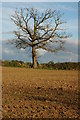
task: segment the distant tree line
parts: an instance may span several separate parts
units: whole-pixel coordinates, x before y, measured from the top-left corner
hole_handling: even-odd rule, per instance
[[[69,62],[59,63],[55,63],[52,61],[51,61],[47,63],[43,63],[39,65],[39,68],[48,69],[62,70],[80,70],[80,62],[76,63],[78,62]]]
[[[12,61],[4,60],[6,61],[1,61],[1,65],[7,67],[22,67],[31,68],[32,66],[33,65],[29,62],[26,63],[22,61],[14,60],[10,60]]]
[[[55,62],[51,61],[47,63],[39,63],[41,64],[37,63],[38,68],[41,69],[48,69],[61,70],[80,70],[80,62],[65,62],[61,63],[57,62],[59,63],[53,63]],[[6,60],[4,61],[0,61],[0,65],[7,67],[19,67],[32,68],[32,63],[30,62],[25,62],[16,60],[12,60],[10,61]]]

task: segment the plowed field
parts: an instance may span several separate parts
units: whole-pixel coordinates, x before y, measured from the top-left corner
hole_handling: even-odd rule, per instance
[[[18,118],[23,120],[25,118],[56,118],[54,119],[58,118],[58,119],[62,118],[67,119],[65,118],[70,118],[75,119],[73,118],[79,119],[78,106],[78,71],[73,71],[55,70],[43,70],[35,69],[17,68],[3,67],[2,70],[2,115],[5,120],[8,118],[13,118],[17,119]]]

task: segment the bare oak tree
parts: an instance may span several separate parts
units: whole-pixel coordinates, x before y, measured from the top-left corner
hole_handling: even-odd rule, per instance
[[[32,9],[25,8],[27,9],[20,9],[20,11],[16,10],[14,15],[11,16],[11,20],[15,23],[18,28],[18,30],[14,31],[15,36],[16,34],[16,39],[15,39],[11,42],[15,44],[17,48],[24,48],[24,49],[28,47],[31,47],[32,49],[32,56],[33,64],[33,68],[36,68],[37,66],[36,49],[40,49],[40,48],[49,52],[56,52],[60,50],[63,50],[64,40],[62,40],[69,37],[69,35],[67,35],[61,27],[62,24],[65,23],[61,18],[62,18],[62,14],[59,12],[55,10],[53,11],[49,9],[50,10],[46,10],[42,13],[40,12],[36,9],[30,8]]]

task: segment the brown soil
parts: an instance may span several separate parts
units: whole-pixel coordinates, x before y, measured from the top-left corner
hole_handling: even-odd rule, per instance
[[[8,118],[22,118],[22,120],[25,118],[59,118],[65,118],[79,119],[78,108],[78,71],[74,71],[48,70],[44,70],[20,68],[15,68],[3,67],[2,70],[2,115],[5,120]]]

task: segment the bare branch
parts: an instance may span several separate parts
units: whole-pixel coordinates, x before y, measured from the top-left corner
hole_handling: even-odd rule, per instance
[[[50,10],[47,10],[41,14],[42,13],[40,13],[36,10],[32,8],[33,9],[28,9],[28,8],[26,9],[21,9],[19,13],[16,9],[14,16],[13,14],[11,17],[11,19],[19,29],[19,31],[14,31],[15,36],[16,34],[17,39],[14,39],[14,43],[17,48],[24,48],[31,47],[32,51],[32,56],[33,64],[35,64],[34,66],[36,66],[36,53],[36,49],[42,48],[42,49],[47,51],[50,52],[56,52],[60,50],[63,50],[63,46],[65,42],[64,43],[63,39],[66,39],[72,36],[65,33],[67,32],[63,32],[64,29],[60,26],[65,23],[67,23],[61,19],[63,14],[61,14],[58,10],[58,13],[55,9],[53,12],[50,8]]]
[[[31,19],[32,15],[28,18],[28,13],[25,19],[24,18],[22,9],[21,8],[20,16],[19,16],[17,11],[15,11],[15,15],[11,17],[11,20],[23,31],[29,34],[31,38],[32,39],[33,39],[32,35],[28,27],[28,25],[27,25],[29,20]],[[25,22],[25,25],[21,23]],[[27,18],[27,22],[26,20]]]

